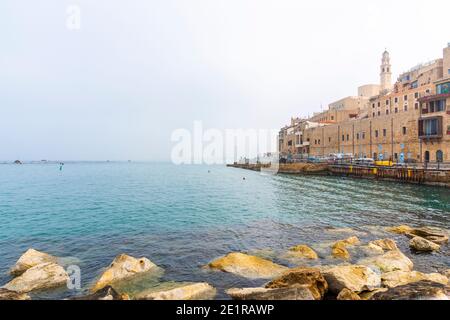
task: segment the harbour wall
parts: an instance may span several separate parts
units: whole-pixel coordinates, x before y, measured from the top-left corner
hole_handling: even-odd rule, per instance
[[[279,164],[278,167],[265,164],[239,164],[235,163],[227,166],[231,167],[255,171],[274,171],[282,174],[323,175],[344,176],[348,177],[401,182],[414,184],[440,186],[450,188],[450,170],[446,169],[429,169],[421,168],[399,167],[365,166],[359,166],[348,164],[333,165],[325,164],[300,163],[286,164]]]

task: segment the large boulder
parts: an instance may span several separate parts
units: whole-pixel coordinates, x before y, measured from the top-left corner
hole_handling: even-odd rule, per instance
[[[92,292],[100,291],[99,290],[120,280],[122,280],[147,272],[159,270],[159,268],[155,264],[145,257],[137,258],[132,257],[125,254],[121,254],[115,258],[107,270],[103,272],[103,273],[93,287]]]
[[[323,274],[328,284],[329,290],[332,293],[337,294],[346,288],[354,292],[360,292],[377,288],[381,286],[381,279],[379,275],[366,266],[356,265],[349,265],[347,266],[337,266],[324,270]]]
[[[231,273],[247,278],[254,279],[269,279],[280,275],[289,269],[288,268],[274,263],[271,261],[242,253],[231,253],[223,257],[217,259],[211,262],[207,265],[209,268]]]
[[[318,256],[316,252],[308,246],[306,245],[297,245],[297,246],[290,248],[288,253],[290,256],[307,259],[314,260],[318,259]]]
[[[430,252],[437,251],[440,249],[440,245],[437,244],[424,238],[417,236],[416,236],[410,240],[409,244],[411,249],[415,251],[424,252]]]
[[[413,262],[400,251],[398,250],[393,250],[385,253],[385,254],[377,256],[365,258],[357,262],[361,265],[369,266],[375,269],[379,269],[382,273],[400,270],[401,271],[411,271],[413,268]]]
[[[14,276],[18,276],[22,274],[27,270],[31,268],[40,264],[47,263],[57,263],[57,258],[53,256],[43,252],[38,251],[34,249],[28,249],[18,260],[15,265],[11,268],[10,273]]]
[[[360,296],[354,292],[346,288],[345,288],[338,294],[337,299],[338,300],[361,300]]]
[[[399,250],[395,241],[391,239],[379,239],[381,240],[376,240],[369,242],[369,245],[375,245],[383,249],[384,250],[388,251],[395,250]]]
[[[438,273],[425,274],[417,271],[395,271],[391,272],[385,273],[381,275],[383,286],[392,288],[412,283],[426,280],[429,281],[440,283],[444,285],[448,285],[448,278],[445,276]]]
[[[405,285],[392,288],[384,292],[379,292],[375,294],[371,297],[371,300],[449,300],[448,293],[448,289],[445,285],[434,282],[428,281],[419,281],[421,282],[416,282]]]
[[[0,288],[0,301],[3,300],[31,300],[30,296],[29,295],[24,293],[20,293],[2,288]]]
[[[216,294],[216,289],[207,283],[195,283],[191,284],[179,284],[173,288],[169,289],[159,290],[155,289],[145,292],[145,291],[135,296],[135,298],[141,300],[210,300],[214,298]]]
[[[25,293],[36,290],[47,289],[67,285],[69,277],[64,268],[57,264],[53,263],[43,263],[26,270],[23,274],[15,278],[5,285],[4,288],[8,290],[15,291],[19,293]]]
[[[322,300],[328,289],[328,285],[325,279],[321,273],[319,269],[313,268],[296,268],[288,271],[279,277],[273,280],[266,284],[265,288],[272,289],[282,288],[303,287],[307,287],[311,292],[316,300]]]
[[[232,299],[237,300],[299,300],[307,300],[309,301],[316,300],[310,290],[306,287],[290,287],[288,288],[278,288],[274,289],[262,288],[245,288],[241,289],[235,288],[227,290],[226,292]]]
[[[434,227],[423,227],[419,228],[416,228],[405,234],[408,236],[412,238],[416,236],[424,238],[428,240],[437,244],[443,244],[448,242],[449,236],[448,231],[446,230]]]

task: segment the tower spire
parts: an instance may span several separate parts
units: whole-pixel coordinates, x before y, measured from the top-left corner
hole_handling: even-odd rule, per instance
[[[381,70],[380,73],[380,88],[381,92],[385,92],[390,90],[392,87],[392,76],[389,51],[385,50],[382,56]]]

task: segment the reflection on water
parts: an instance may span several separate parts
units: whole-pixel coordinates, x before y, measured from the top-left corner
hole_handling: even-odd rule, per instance
[[[366,241],[382,237],[395,237],[403,251],[410,256],[406,237],[386,234],[381,227],[403,224],[415,226],[426,225],[449,228],[450,214],[450,193],[448,189],[384,182],[328,177],[311,177],[284,175],[266,176],[254,172],[222,167],[186,166],[144,163],[68,163],[62,172],[54,165],[0,165],[0,253],[0,285],[8,281],[7,270],[29,246],[63,257],[72,257],[81,266],[83,287],[87,288],[106,266],[120,253],[146,257],[165,269],[160,281],[206,281],[219,288],[219,297],[226,298],[223,289],[235,286],[260,285],[263,281],[251,281],[230,275],[201,269],[208,261],[232,251],[245,251],[270,258],[280,263],[292,266],[307,262],[280,259],[288,247],[302,243],[310,244],[321,256],[320,264],[337,262],[329,259],[329,242],[354,234],[326,231],[331,227],[348,227],[358,231],[361,240]],[[448,245],[439,254],[413,256],[417,270],[432,271],[450,266]],[[63,297],[74,293],[62,291],[42,294],[41,297]],[[363,253],[354,251],[351,258],[356,260]]]

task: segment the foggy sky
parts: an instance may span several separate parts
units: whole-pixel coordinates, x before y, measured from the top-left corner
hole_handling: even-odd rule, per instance
[[[194,120],[202,120],[205,128],[279,128],[288,122],[291,116],[307,116],[336,100],[356,93],[357,86],[369,83],[378,83],[381,54],[386,47],[391,54],[394,77],[421,62],[441,57],[443,48],[450,40],[448,30],[450,6],[447,1],[379,1],[320,1],[308,2],[292,0],[71,0],[1,0],[0,8],[0,160],[58,160],[169,160],[172,144],[170,140],[171,132],[178,128],[191,129]],[[81,29],[74,31],[66,27],[68,5],[78,5],[81,10]]]

